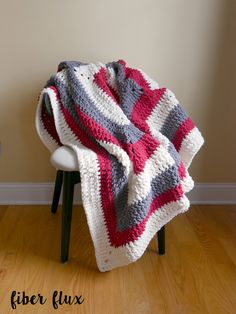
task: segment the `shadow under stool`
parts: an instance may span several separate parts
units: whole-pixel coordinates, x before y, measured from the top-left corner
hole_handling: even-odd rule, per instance
[[[54,151],[50,159],[51,163],[57,170],[55,185],[52,204],[51,208],[51,212],[55,214],[57,210],[62,188],[63,185],[62,210],[61,237],[61,263],[68,261],[70,240],[71,223],[72,215],[73,202],[74,188],[75,184],[80,183],[80,174],[77,168],[77,164],[76,157],[72,149],[66,146],[62,146]],[[157,232],[158,248],[158,255],[165,255],[165,225]]]

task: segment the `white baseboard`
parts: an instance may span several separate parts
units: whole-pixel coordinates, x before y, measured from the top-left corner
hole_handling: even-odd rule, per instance
[[[51,204],[53,194],[54,184],[52,183],[0,183],[0,205],[15,205],[28,204],[30,205]],[[194,189],[186,195],[189,197],[191,204],[236,204],[236,183],[196,183]],[[81,198],[80,188],[79,183],[76,187],[74,195],[74,203],[80,204],[82,203]]]
[[[0,205],[46,205],[51,204],[52,200],[54,187],[54,183],[0,183]],[[75,188],[74,195],[74,204],[82,204],[80,189],[79,183]],[[61,198],[60,201],[61,204]]]
[[[226,204],[230,205],[231,204],[236,204],[236,183],[196,183],[194,189],[186,195],[190,198],[191,204]]]

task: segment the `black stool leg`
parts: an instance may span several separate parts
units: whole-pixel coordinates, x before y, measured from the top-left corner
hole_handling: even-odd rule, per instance
[[[63,176],[63,193],[62,214],[62,223],[61,244],[61,262],[63,263],[67,261],[68,259],[69,249],[70,237],[71,223],[72,211],[73,201],[74,187],[73,172],[70,172],[64,171]]]
[[[164,226],[157,232],[158,244],[158,251],[159,255],[164,255],[165,253],[165,226]]]
[[[58,206],[60,196],[61,192],[62,185],[63,179],[63,172],[62,170],[58,170],[57,172],[55,184],[53,198],[51,209],[52,214],[53,213],[56,213]]]

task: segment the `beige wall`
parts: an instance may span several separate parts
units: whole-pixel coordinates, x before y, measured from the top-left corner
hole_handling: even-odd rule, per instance
[[[191,166],[191,174],[197,182],[236,182],[236,108],[235,104],[236,94],[236,1],[228,0],[121,0],[117,1],[107,0],[72,0],[68,1],[56,0],[37,0],[6,1],[0,0],[0,55],[0,140],[2,144],[2,153],[0,157],[0,182],[40,182],[53,181],[54,171],[49,163],[49,154],[39,140],[34,127],[34,118],[38,94],[51,73],[56,71],[58,63],[63,60],[79,60],[87,62],[99,61],[106,62],[123,58],[129,65],[141,68],[161,84],[171,88],[203,133],[206,141],[205,145]]]

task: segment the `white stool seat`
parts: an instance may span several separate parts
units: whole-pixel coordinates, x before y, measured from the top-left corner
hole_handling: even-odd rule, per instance
[[[65,171],[78,171],[78,164],[75,153],[74,152],[72,149],[66,146],[61,146],[52,153],[50,160],[51,164],[57,169]]]

